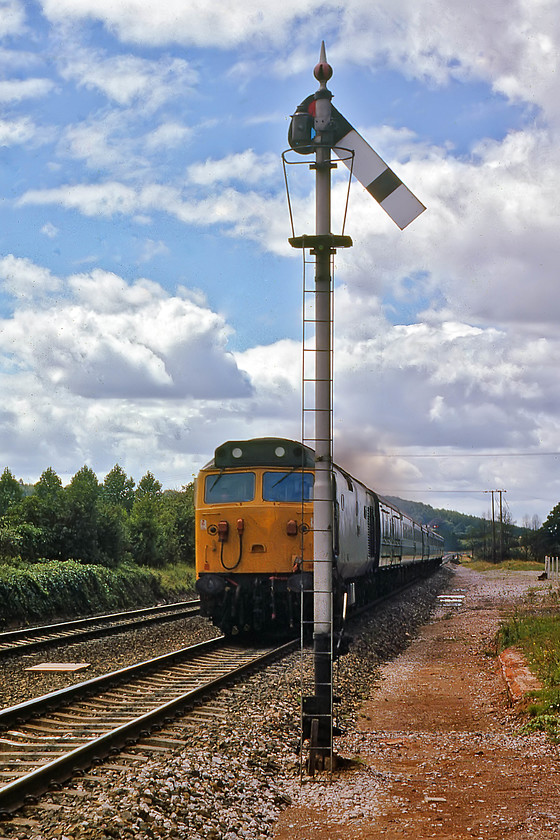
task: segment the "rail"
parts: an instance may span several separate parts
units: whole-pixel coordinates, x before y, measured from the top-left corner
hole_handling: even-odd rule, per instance
[[[261,667],[296,648],[294,642],[278,646],[238,647],[226,641],[222,637],[179,650],[0,711],[0,754],[2,761],[0,772],[0,816],[8,815],[52,786],[64,782],[96,761],[149,734],[152,730],[249,669]]]
[[[200,609],[198,599],[170,604],[96,616],[64,622],[20,629],[0,633],[0,656],[22,653],[52,645],[68,639],[74,641],[117,633],[130,629],[198,614]]]

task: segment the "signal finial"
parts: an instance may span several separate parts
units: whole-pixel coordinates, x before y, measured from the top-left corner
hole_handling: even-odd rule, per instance
[[[314,76],[320,83],[321,87],[325,87],[327,82],[333,76],[333,69],[327,62],[325,44],[322,40],[319,63],[314,67]]]

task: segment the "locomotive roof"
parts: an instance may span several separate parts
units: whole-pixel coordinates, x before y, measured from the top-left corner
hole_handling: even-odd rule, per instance
[[[217,469],[247,466],[263,466],[297,468],[314,468],[314,453],[312,449],[298,442],[287,439],[269,437],[246,440],[227,441],[215,449],[214,458],[203,469],[219,468]]]
[[[251,439],[227,441],[216,448],[213,459],[203,467],[204,470],[211,469],[244,468],[261,466],[294,469],[300,468],[313,469],[315,464],[315,454],[313,449],[299,442],[283,438],[269,437]],[[393,504],[373,491],[368,490],[375,495],[380,503],[393,510],[402,517],[411,519]],[[332,465],[351,483],[359,484],[367,490],[364,484],[336,465]],[[420,528],[438,534],[430,526],[416,523]]]

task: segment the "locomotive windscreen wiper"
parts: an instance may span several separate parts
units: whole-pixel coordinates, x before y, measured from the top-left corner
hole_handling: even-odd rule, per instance
[[[297,470],[302,469],[298,466],[294,466],[290,471],[282,475],[282,477],[271,486],[271,489],[273,489],[290,475]]]
[[[211,493],[214,488],[223,476],[225,468],[222,468],[222,469],[218,475],[217,475],[215,480],[212,484],[208,489],[208,493],[209,491]]]

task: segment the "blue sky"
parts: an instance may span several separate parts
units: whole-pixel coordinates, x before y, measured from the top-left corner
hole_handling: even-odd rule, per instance
[[[25,481],[34,481],[50,465],[66,480],[87,462],[101,477],[118,461],[137,481],[148,468],[170,488],[186,483],[223,439],[262,435],[298,436],[301,359],[301,258],[286,243],[290,233],[281,162],[291,113],[318,86],[312,74],[323,38],[334,73],[329,84],[336,105],[429,209],[402,233],[357,183],[352,187],[347,227],[355,246],[336,257],[336,459],[376,489],[480,514],[488,511],[487,489],[504,489],[512,518],[545,517],[560,497],[556,452],[560,452],[557,326],[559,111],[557,89],[559,22],[550,0],[460,3],[456,0],[365,0],[292,2],[172,0],[158,6],[147,0],[41,0],[0,0],[0,343],[3,407],[0,413],[0,461]],[[306,166],[290,167],[298,220],[313,226],[313,179]],[[339,172],[334,193],[334,217],[340,211],[343,180]]]

